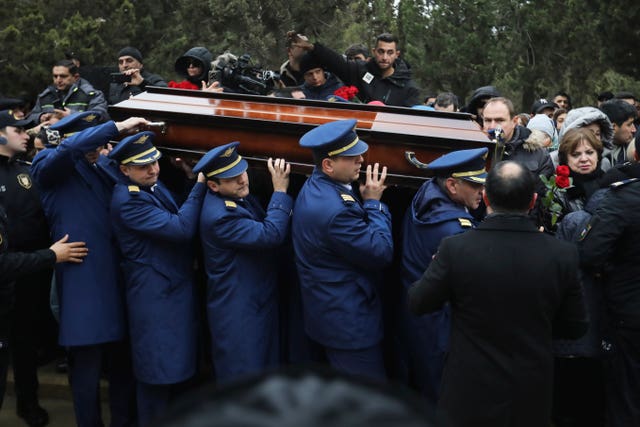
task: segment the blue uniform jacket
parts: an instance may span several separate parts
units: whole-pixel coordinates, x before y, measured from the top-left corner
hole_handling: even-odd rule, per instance
[[[475,224],[474,219],[463,206],[455,203],[440,189],[435,180],[429,180],[420,187],[405,215],[402,233],[401,275],[403,286],[399,309],[400,323],[398,335],[401,344],[400,359],[405,365],[407,380],[415,384],[422,393],[433,402],[437,401],[445,355],[449,348],[450,322],[450,310],[448,305],[436,312],[419,316],[414,315],[408,311],[407,291],[413,283],[423,276],[443,238],[470,230]]]
[[[269,203],[267,213],[256,203],[248,200],[233,200],[210,191],[206,195],[200,219],[200,229],[208,280],[207,291],[207,313],[212,339],[214,365],[218,381],[230,379],[241,374],[254,373],[278,363],[277,256],[277,248],[282,245],[289,232],[289,223],[293,202],[290,196],[283,192],[274,192]]]
[[[456,204],[440,189],[435,180],[430,180],[423,184],[414,197],[404,219],[403,229],[402,266],[402,281],[405,289],[410,288],[413,282],[417,281],[423,274],[431,262],[432,256],[436,253],[441,240],[445,237],[461,233],[475,226],[475,220],[462,205]]]
[[[382,337],[381,301],[376,287],[382,268],[391,262],[393,254],[393,241],[391,231],[391,218],[386,205],[374,199],[360,203],[348,188],[332,180],[317,168],[301,189],[295,204],[292,225],[292,235],[301,287],[306,332],[314,340],[325,346],[338,349],[364,349],[378,344]]]
[[[112,232],[109,210],[113,186],[116,180],[117,168],[109,159],[101,156],[95,166],[87,162],[84,155],[118,136],[118,130],[113,122],[109,122],[80,132],[62,141],[58,147],[44,149],[35,157],[31,169],[31,174],[40,190],[45,214],[49,223],[53,240],[58,240],[68,233],[70,241],[85,241],[90,253],[80,264],[66,263],[56,264],[56,280],[60,304],[60,332],[59,341],[61,346],[81,346],[121,340],[126,336],[123,289],[120,278],[118,249]]]
[[[124,260],[122,265],[125,281],[127,307],[134,373],[139,381],[150,384],[173,384],[187,379],[195,374],[197,326],[195,295],[193,279],[193,239],[197,231],[198,217],[206,187],[201,183],[196,183],[187,199],[179,210],[167,188],[158,182],[154,193],[130,183],[117,184],[113,194],[111,216],[115,232]]]

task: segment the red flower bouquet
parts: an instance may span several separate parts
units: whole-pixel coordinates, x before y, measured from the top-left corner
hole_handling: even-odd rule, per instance
[[[172,81],[168,82],[168,87],[173,88],[185,89],[192,90],[199,90],[202,88],[186,80],[180,82],[176,82],[172,80]]]
[[[572,178],[570,178],[570,170],[568,166],[564,165],[559,165],[556,169],[556,174],[550,178],[540,174],[540,178],[547,189],[545,196],[541,199],[541,204],[544,212],[549,214],[551,221],[551,227],[554,227],[558,219],[562,214],[562,206],[559,200],[560,194],[566,192],[566,189],[572,186]]]
[[[571,186],[570,171],[568,166],[564,165],[559,165],[556,170],[555,182],[557,186],[563,189]]]
[[[338,96],[347,100],[351,102],[360,102],[360,100],[356,97],[359,92],[358,88],[354,86],[342,86],[334,91],[334,95]]]

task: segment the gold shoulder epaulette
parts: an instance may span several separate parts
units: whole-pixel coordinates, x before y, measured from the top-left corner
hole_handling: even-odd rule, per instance
[[[235,209],[237,208],[237,204],[233,201],[227,200],[225,200],[225,205],[227,209]]]
[[[472,222],[468,219],[464,218],[458,218],[459,224],[460,222],[461,227],[471,227],[473,226]]]
[[[129,192],[132,193],[138,193],[140,192],[140,188],[136,185],[129,185],[128,188]]]
[[[624,180],[615,182],[611,184],[610,183],[610,188],[615,190],[616,189],[631,183],[638,181],[637,177]]]
[[[342,199],[345,204],[352,204],[356,202],[353,196],[347,193],[340,193],[340,195]]]

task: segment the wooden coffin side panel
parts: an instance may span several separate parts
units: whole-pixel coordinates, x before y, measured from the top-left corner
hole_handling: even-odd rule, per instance
[[[110,108],[110,115],[116,120],[137,116],[165,123],[164,132],[157,135],[157,146],[203,154],[213,147],[233,141],[241,141],[240,152],[249,159],[258,161],[270,157],[283,157],[304,169],[310,169],[313,162],[310,151],[299,146],[299,138],[306,132],[317,126],[330,121],[352,118],[357,120],[358,135],[371,147],[365,155],[365,163],[378,162],[388,167],[391,183],[405,183],[412,186],[418,185],[429,175],[423,170],[419,169],[407,160],[406,152],[413,152],[419,161],[427,163],[449,151],[492,145],[467,114],[432,113],[404,108],[332,103],[321,101],[306,101],[231,94],[212,94],[194,91],[154,88]]]

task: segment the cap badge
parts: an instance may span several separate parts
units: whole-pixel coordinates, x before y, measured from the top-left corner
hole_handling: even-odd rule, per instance
[[[149,135],[144,135],[135,141],[134,140],[134,144],[141,144],[145,143],[148,138],[149,138]]]
[[[230,147],[219,157],[230,157],[233,153],[235,148],[234,147]]]

